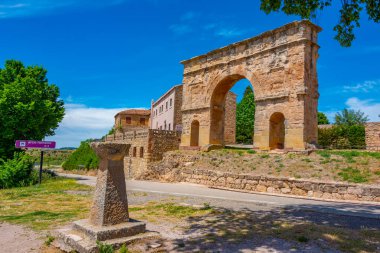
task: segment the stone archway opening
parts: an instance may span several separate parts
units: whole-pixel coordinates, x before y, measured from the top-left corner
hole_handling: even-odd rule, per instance
[[[270,149],[284,149],[285,145],[285,118],[283,114],[279,112],[278,112],[271,114],[269,125],[270,123],[269,130],[269,145]]]
[[[191,135],[190,146],[197,147],[199,146],[199,121],[195,120],[191,122]]]
[[[239,125],[238,104],[243,98],[247,87],[250,86],[253,92],[253,87],[250,81],[242,75],[236,74],[227,77],[220,81],[214,90],[211,97],[210,104],[210,144],[220,145],[233,144],[237,143],[242,144],[252,144],[254,124],[254,109],[252,115],[253,118],[251,122],[245,122],[249,137],[250,141],[245,142],[239,139],[239,128],[245,127]],[[229,117],[228,113],[230,113],[231,109],[226,109],[231,103],[230,99],[227,97],[232,95],[234,96],[234,107],[233,111],[234,115],[234,122],[229,122]],[[229,144],[229,129],[233,127],[234,129],[234,142]],[[253,93],[252,95],[252,103],[254,103]],[[239,95],[238,99],[235,98]]]

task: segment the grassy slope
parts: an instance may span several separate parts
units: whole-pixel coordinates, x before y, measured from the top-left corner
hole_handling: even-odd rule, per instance
[[[380,152],[350,151],[319,151],[312,153],[310,156],[291,153],[287,154],[277,154],[257,153],[252,150],[230,149],[212,151],[208,153],[200,153],[192,152],[192,154],[198,158],[191,166],[186,166],[186,168],[195,168],[208,169],[216,171],[247,174],[280,177],[287,177],[311,179],[327,181],[342,181],[358,183],[367,183],[380,184]],[[174,154],[189,154],[190,151],[173,151]]]

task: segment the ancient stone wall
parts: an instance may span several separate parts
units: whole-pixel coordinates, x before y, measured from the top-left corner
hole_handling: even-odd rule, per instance
[[[309,143],[317,143],[317,102],[319,97],[316,67],[316,62],[318,55],[317,34],[321,29],[308,21],[294,22],[252,38],[238,42],[182,62],[184,66],[182,119],[183,129],[181,146],[190,146],[191,134],[191,123],[195,120],[199,121],[199,142],[201,146],[212,144],[223,144],[223,99],[225,95],[236,82],[244,78],[248,79],[254,88],[256,104],[254,141],[255,148],[266,149],[272,149],[269,142],[271,133],[270,128],[270,117],[275,113],[281,113],[284,117],[285,136],[282,146],[287,149],[306,149]]]
[[[183,86],[181,85],[176,87],[174,105],[174,111],[175,109],[174,116],[174,130],[178,130],[182,129],[182,115],[181,111],[183,95]]]
[[[380,122],[371,122],[365,124],[366,142],[366,148],[369,150],[375,150],[380,151]]]
[[[257,176],[245,174],[238,174],[201,169],[187,168],[196,161],[196,157],[190,154],[179,154],[172,152],[164,154],[163,160],[159,163],[154,163],[149,166],[149,170],[144,174],[138,175],[138,179],[152,180],[156,180],[168,182],[185,182],[199,184],[217,188],[234,189],[250,192],[258,192],[271,194],[288,195],[292,195],[311,198],[323,199],[346,200],[369,201],[380,202],[380,186],[358,184],[334,182],[329,182],[313,180],[288,178],[284,178],[265,176]]]
[[[228,92],[226,97],[225,108],[225,113],[224,134],[224,144],[235,144],[236,142],[236,94],[232,93],[233,92]]]
[[[282,194],[316,198],[323,199],[347,200],[370,201],[380,202],[380,187],[376,186],[362,185],[333,182],[325,182],[283,178],[275,178],[260,176],[244,175],[240,175],[229,173],[221,173],[213,171],[185,169],[179,172],[181,177],[180,181],[205,185],[213,187],[236,189],[253,192],[260,192],[274,194]]]
[[[175,131],[156,130],[150,129],[143,129],[145,130],[134,131],[130,131],[122,133],[117,133],[105,136],[105,142],[125,143],[130,145],[129,154],[124,159],[124,167],[125,173],[128,178],[132,178],[140,174],[148,168],[149,164],[155,161],[161,160],[164,152],[179,149],[180,138],[180,134]]]

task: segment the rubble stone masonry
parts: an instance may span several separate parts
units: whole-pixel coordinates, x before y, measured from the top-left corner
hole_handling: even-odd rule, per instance
[[[371,122],[365,124],[366,142],[366,148],[369,150],[375,150],[380,151],[380,122]]]

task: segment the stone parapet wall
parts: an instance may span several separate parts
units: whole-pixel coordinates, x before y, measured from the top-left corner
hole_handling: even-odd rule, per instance
[[[258,176],[240,174],[224,173],[200,169],[195,170],[191,169],[182,169],[168,174],[169,176],[162,175],[160,179],[166,181],[173,181],[184,182],[207,185],[211,187],[231,189],[253,192],[258,192],[272,194],[291,195],[312,198],[332,200],[369,201],[380,202],[380,186],[361,185],[345,183],[313,181],[297,179],[281,178]]]
[[[380,122],[371,122],[365,124],[366,142],[366,146],[367,150],[375,150],[380,151]]]
[[[128,154],[124,159],[124,167],[125,173],[128,178],[132,178],[144,172],[152,162],[161,160],[164,153],[165,152],[179,149],[180,139],[180,133],[173,131],[150,129],[143,129],[145,130],[129,131],[122,133],[119,132],[105,137],[105,142],[125,143],[130,145]]]

